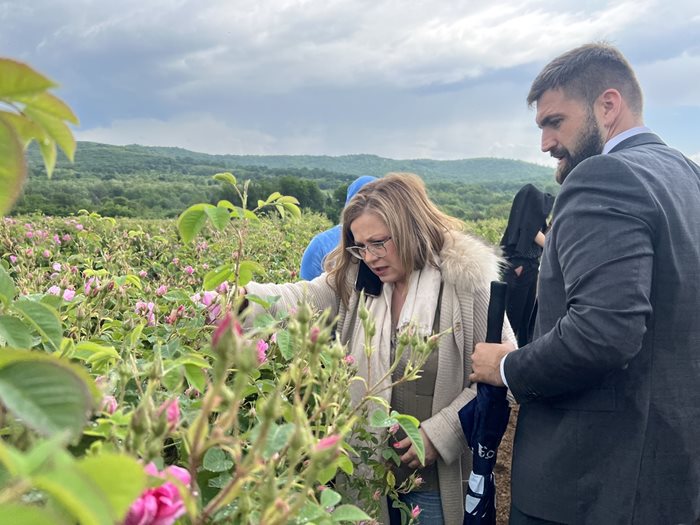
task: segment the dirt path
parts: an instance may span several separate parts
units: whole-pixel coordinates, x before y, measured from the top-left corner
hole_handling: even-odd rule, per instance
[[[512,409],[508,427],[498,450],[497,464],[495,468],[496,480],[497,525],[508,525],[510,501],[510,481],[512,448],[513,438],[517,416],[518,407],[516,406]]]

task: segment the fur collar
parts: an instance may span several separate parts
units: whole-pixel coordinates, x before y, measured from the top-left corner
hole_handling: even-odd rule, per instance
[[[445,282],[453,284],[459,288],[464,288],[471,291],[483,286],[488,287],[491,281],[499,279],[500,267],[505,264],[499,248],[488,244],[483,240],[469,233],[453,232],[446,235],[445,242],[440,255],[441,259],[441,271]]]

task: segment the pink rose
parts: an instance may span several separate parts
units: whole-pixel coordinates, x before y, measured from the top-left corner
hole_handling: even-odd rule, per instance
[[[179,403],[177,398],[173,398],[165,402],[160,406],[158,410],[158,414],[165,412],[168,424],[169,432],[176,428],[179,423],[180,417]]]
[[[184,503],[177,486],[169,480],[158,487],[146,489],[132,505],[124,521],[124,525],[171,525],[181,516],[185,513]],[[153,476],[164,478],[168,475],[175,478],[187,487],[190,483],[190,475],[188,471],[180,467],[174,466],[167,467],[164,472],[159,473],[154,463],[149,463],[145,468],[146,472]]]
[[[74,298],[76,293],[75,290],[71,289],[66,289],[63,293],[63,299],[68,302],[72,301]]]
[[[260,364],[264,363],[267,359],[266,353],[269,347],[268,343],[261,339],[257,340],[257,353],[258,363]]]
[[[325,437],[319,440],[314,447],[314,451],[318,452],[333,448],[337,445],[340,440],[342,439],[340,435],[334,434]]]
[[[53,285],[48,289],[47,293],[52,295],[56,295],[57,296],[61,294],[61,290],[59,286]]]
[[[193,267],[189,265],[187,266],[186,266],[184,270],[188,275],[192,275],[194,272],[195,271]]]
[[[421,512],[421,508],[417,505],[413,507],[412,506],[411,514],[411,518],[415,519],[419,516]]]
[[[118,403],[116,399],[113,395],[105,395],[102,400],[101,410],[109,414],[114,414],[118,407]]]
[[[166,294],[168,290],[168,287],[165,285],[160,285],[155,292],[158,297],[160,297]]]

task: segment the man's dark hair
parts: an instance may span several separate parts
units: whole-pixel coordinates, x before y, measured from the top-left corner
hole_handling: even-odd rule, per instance
[[[619,50],[606,43],[592,43],[570,50],[551,61],[540,73],[533,82],[527,98],[528,105],[532,106],[547,90],[562,89],[568,96],[586,102],[590,108],[601,93],[610,88],[618,90],[634,114],[641,115],[643,102],[641,89],[635,74],[629,63]]]

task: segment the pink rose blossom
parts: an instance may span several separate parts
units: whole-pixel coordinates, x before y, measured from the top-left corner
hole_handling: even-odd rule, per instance
[[[101,406],[101,410],[109,414],[114,414],[118,407],[118,403],[116,399],[113,395],[105,395],[102,400]]]
[[[168,290],[168,287],[165,285],[160,285],[155,292],[158,297],[160,297],[166,294]]]
[[[53,270],[57,272],[61,271],[62,266],[61,265],[60,263],[56,262],[52,265]]]
[[[220,294],[224,294],[228,293],[229,289],[229,285],[227,281],[223,281],[216,289],[216,291]]]
[[[74,298],[76,293],[75,290],[71,289],[65,289],[63,293],[63,299],[68,302],[72,301]]]
[[[146,489],[132,505],[124,521],[124,525],[171,525],[181,516],[185,513],[184,502],[177,486],[171,481],[167,481],[158,487]],[[149,463],[144,470],[151,475],[166,479],[166,475],[178,479],[185,487],[190,485],[190,475],[188,471],[180,467],[174,466],[167,467],[164,472],[159,473],[154,463]]]
[[[233,316],[229,310],[224,317],[217,325],[212,336],[212,346],[216,347],[221,341],[224,336],[231,331],[234,335],[241,336],[243,335],[243,329],[239,322],[234,320]]]
[[[312,343],[316,343],[318,339],[318,337],[320,333],[320,328],[317,326],[313,326],[310,331],[310,340]]]
[[[64,234],[62,237],[62,241],[65,242],[67,242],[71,241],[72,238],[70,234]]]
[[[58,234],[54,234],[53,239],[54,243],[58,245],[61,245],[61,240]]]
[[[76,230],[81,231],[85,230],[84,229],[84,226],[81,224],[79,223],[75,225]]]
[[[172,264],[177,265],[178,265],[180,261],[179,262],[179,258],[176,257],[172,259]]]
[[[421,512],[421,508],[417,505],[413,507],[412,506],[411,514],[411,518],[414,519],[418,518]]]
[[[344,361],[346,364],[351,366],[352,365],[355,363],[355,360],[353,356],[351,355],[347,355],[346,357],[345,355]]]
[[[257,340],[257,356],[259,365],[267,361],[267,357],[266,353],[269,347],[268,343],[262,339]]]
[[[165,402],[160,406],[158,410],[158,414],[165,412],[168,424],[169,432],[176,428],[179,423],[180,419],[180,414],[179,403],[177,398],[173,398]]]
[[[48,258],[52,257],[51,256],[51,252],[49,250],[45,249],[42,253],[43,257]]]
[[[27,238],[32,238],[34,235],[35,234],[31,231],[27,231],[25,235],[26,235]]]
[[[18,259],[17,256],[13,255],[11,255],[10,254],[9,259],[12,264],[14,264],[16,263]]]
[[[193,267],[189,265],[185,267],[184,270],[188,275],[192,275],[194,272],[195,271]]]
[[[340,435],[334,434],[325,437],[319,440],[314,447],[314,451],[318,452],[330,449],[335,447],[341,439],[342,439]]]
[[[141,270],[140,272],[139,270],[139,275],[141,278],[145,278],[147,276],[147,272],[145,270]]]
[[[32,257],[34,253],[32,248],[29,248],[25,250],[25,255],[29,257]]]
[[[53,285],[48,289],[47,293],[52,295],[56,295],[57,296],[61,294],[61,290],[59,286]]]

